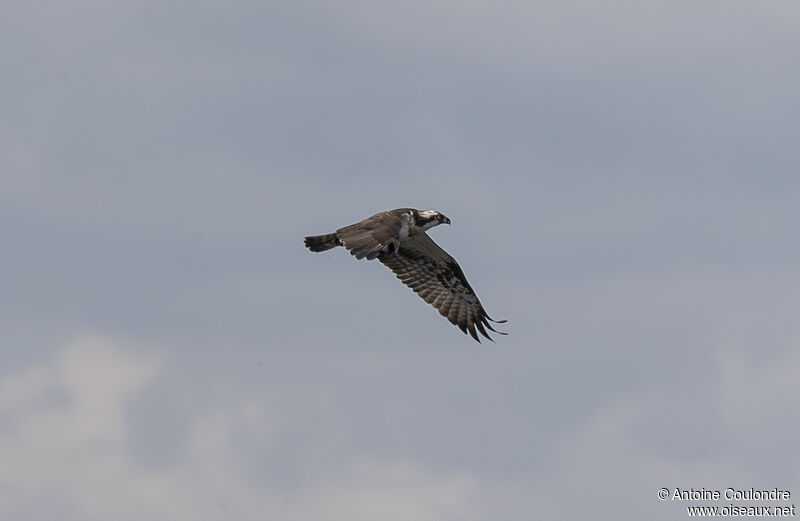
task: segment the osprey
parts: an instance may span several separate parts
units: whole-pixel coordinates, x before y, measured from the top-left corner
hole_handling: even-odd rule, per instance
[[[377,259],[395,273],[398,278],[451,322],[480,343],[476,330],[493,342],[485,328],[502,335],[506,333],[496,331],[488,322],[503,323],[507,321],[495,321],[488,316],[457,262],[425,234],[427,230],[443,223],[450,224],[450,220],[438,211],[401,208],[376,214],[355,224],[341,228],[334,233],[305,237],[304,244],[313,252],[321,252],[342,245],[358,259]]]

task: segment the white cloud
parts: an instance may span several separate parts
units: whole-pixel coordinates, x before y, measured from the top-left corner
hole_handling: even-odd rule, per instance
[[[0,516],[4,519],[30,519],[42,511],[41,518],[94,520],[155,519],[231,519],[334,520],[414,519],[419,520],[470,519],[469,500],[477,485],[468,475],[439,475],[416,463],[356,456],[342,468],[311,468],[298,486],[278,488],[258,478],[252,470],[252,456],[236,442],[242,437],[262,440],[258,452],[268,451],[275,424],[260,401],[244,393],[225,393],[225,399],[213,401],[193,419],[180,455],[170,463],[154,467],[139,462],[132,447],[136,429],[129,414],[131,406],[157,379],[165,363],[159,357],[135,353],[106,338],[87,335],[61,348],[49,362],[0,380]]]
[[[126,455],[128,429],[126,407],[142,388],[157,375],[160,362],[154,357],[133,358],[116,345],[98,336],[86,336],[64,346],[50,363],[0,380],[0,423],[3,427],[0,431],[0,479],[5,484],[4,488],[13,492],[0,503],[2,517],[10,519],[23,512],[29,502],[54,503],[76,507],[95,518],[97,505],[105,501],[117,478],[131,467]]]

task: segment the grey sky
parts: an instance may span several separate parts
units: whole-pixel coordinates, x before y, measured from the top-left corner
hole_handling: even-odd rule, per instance
[[[0,327],[0,518],[24,520],[455,520],[683,519],[693,502],[659,501],[658,488],[781,488],[799,495],[800,249],[798,243],[800,93],[800,9],[795,2],[303,2],[190,2],[176,1],[35,3],[11,2],[0,15],[0,65],[5,72],[0,100]],[[315,255],[302,248],[303,235],[326,233],[379,211],[403,206],[440,209],[454,222],[429,234],[458,259],[491,316],[508,319],[509,336],[480,346],[460,333],[376,262],[358,262],[341,250]]]

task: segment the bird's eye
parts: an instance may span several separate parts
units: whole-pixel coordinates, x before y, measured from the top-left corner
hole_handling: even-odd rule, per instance
[[[437,215],[436,218],[437,220],[441,220],[442,218],[442,216],[441,215]]]

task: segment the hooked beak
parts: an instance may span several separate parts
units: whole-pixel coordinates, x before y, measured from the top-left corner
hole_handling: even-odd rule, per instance
[[[445,216],[442,216],[442,218],[443,222],[449,225],[451,224],[451,222],[449,218]]]

